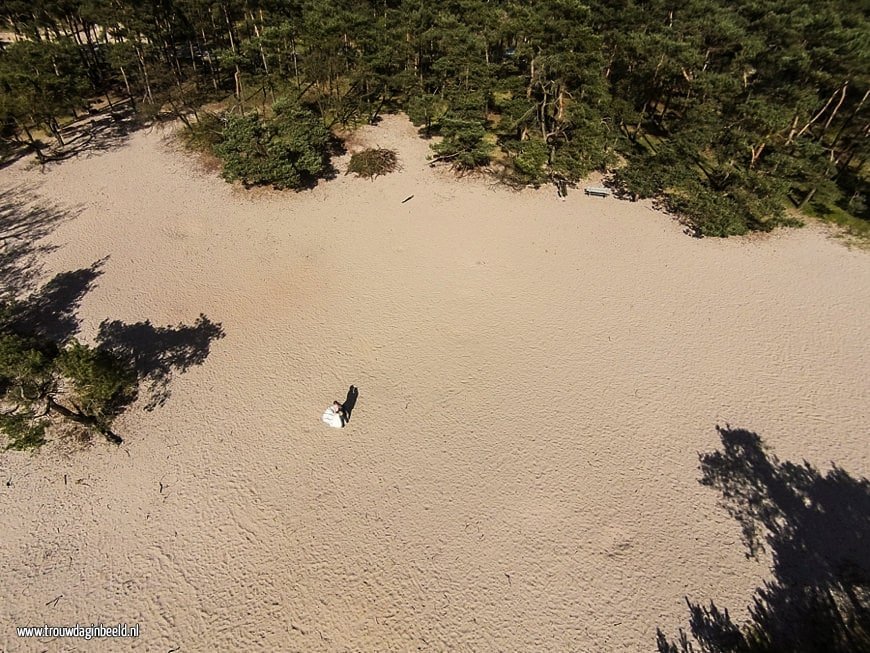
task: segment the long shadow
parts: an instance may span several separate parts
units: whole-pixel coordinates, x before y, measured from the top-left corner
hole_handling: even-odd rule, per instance
[[[39,259],[57,248],[42,241],[63,221],[76,216],[81,209],[66,209],[33,200],[31,188],[20,185],[0,191],[0,301],[13,299],[33,290],[42,271]]]
[[[1,170],[17,162],[29,153],[33,152],[38,148],[42,148],[47,147],[43,142],[39,141],[35,144],[2,138],[0,141],[0,170]]]
[[[110,151],[123,145],[129,138],[131,134],[143,126],[130,104],[115,104],[113,109],[105,108],[80,119],[63,129],[64,145],[55,145],[42,151],[42,162],[46,163],[62,161],[85,153]]]
[[[101,269],[108,257],[95,262],[87,268],[57,274],[25,299],[15,303],[8,324],[12,331],[53,341],[59,344],[64,342],[79,332],[80,322],[77,314],[84,296],[94,287],[96,279],[103,273]]]
[[[356,405],[359,393],[358,388],[351,384],[347,393],[346,399],[342,404],[346,417],[346,422],[350,421],[352,413]]]
[[[57,248],[43,241],[59,223],[76,215],[79,209],[65,209],[33,200],[29,189],[23,185],[0,192],[0,307],[2,311],[2,326],[15,332],[61,342],[78,333],[79,323],[76,315],[83,297],[93,286],[106,259],[96,262],[87,268],[61,273],[39,286],[38,282],[44,275],[40,259]]]
[[[766,551],[771,554],[773,578],[755,591],[750,608],[750,623],[736,625],[728,613],[711,602],[709,608],[687,600],[690,612],[689,631],[702,652],[719,653],[793,651],[803,653],[853,653],[870,650],[870,481],[853,477],[836,465],[824,475],[807,463],[783,462],[765,450],[760,436],[744,429],[718,428],[724,449],[700,455],[702,477],[699,482],[721,492],[725,509],[739,522],[748,558]],[[678,640],[670,641],[660,629],[656,634],[659,653],[690,653],[696,650],[689,636],[681,628]]]
[[[140,382],[146,384],[150,397],[145,409],[151,410],[164,404],[171,394],[169,386],[175,372],[183,373],[193,366],[202,364],[210,352],[211,342],[224,337],[225,333],[221,325],[210,320],[202,313],[193,325],[180,324],[174,327],[155,327],[149,320],[128,324],[118,320],[101,322],[97,339],[98,346],[128,361],[135,369]]]
[[[35,203],[28,199],[27,189],[19,187],[0,192],[0,336],[14,334],[25,338],[51,358],[56,356],[65,343],[78,334],[80,327],[79,310],[84,297],[94,286],[108,257],[95,262],[87,268],[60,273],[39,286],[39,282],[44,276],[40,258],[55,248],[41,242],[61,220],[71,216],[71,212]],[[136,374],[137,388],[119,397],[111,408],[113,416],[123,411],[136,397],[143,383],[150,395],[146,408],[150,410],[164,403],[170,394],[169,387],[173,374],[203,363],[209,354],[211,342],[225,335],[221,326],[201,314],[194,324],[171,327],[157,327],[146,321],[133,324],[106,320],[100,326],[96,347],[106,354],[116,354]],[[9,367],[3,365],[15,360],[14,356],[0,363],[0,400],[4,399],[10,384]],[[67,393],[63,382],[41,390],[52,396],[61,396]],[[121,442],[120,438],[108,431],[114,442]]]

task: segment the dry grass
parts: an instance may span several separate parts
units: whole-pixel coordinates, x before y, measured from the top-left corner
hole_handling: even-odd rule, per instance
[[[396,152],[390,149],[374,148],[368,148],[352,155],[348,167],[346,174],[354,173],[359,177],[372,179],[380,175],[384,175],[393,172],[398,169],[398,160]]]

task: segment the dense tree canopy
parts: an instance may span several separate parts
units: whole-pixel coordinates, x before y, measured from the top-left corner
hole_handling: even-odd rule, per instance
[[[270,184],[277,188],[302,188],[329,170],[326,155],[330,140],[328,131],[319,118],[310,111],[295,104],[282,99],[272,104],[272,118],[265,120],[257,114],[228,116],[215,151],[224,161],[224,176],[231,181],[239,180],[247,185]]]
[[[464,169],[491,165],[511,181],[526,184],[574,182],[593,170],[619,170],[615,181],[631,196],[656,198],[682,216],[697,234],[724,235],[781,224],[788,201],[801,208],[832,207],[866,219],[870,78],[870,22],[860,2],[821,0],[810,5],[799,0],[562,0],[449,0],[437,3],[402,0],[289,0],[166,0],[143,2],[124,0],[3,2],[0,19],[22,39],[0,53],[0,116],[5,132],[33,142],[32,129],[40,128],[62,140],[60,121],[96,97],[125,98],[147,115],[167,111],[185,119],[207,100],[231,97],[235,115],[228,123],[233,131],[273,130],[270,106],[282,96],[329,127],[373,120],[381,111],[404,109],[426,134],[440,134],[433,157]]]

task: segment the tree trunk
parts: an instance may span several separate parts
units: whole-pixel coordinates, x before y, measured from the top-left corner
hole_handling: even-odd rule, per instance
[[[176,104],[174,100],[170,97],[168,101],[173,112],[177,118],[181,120],[188,130],[192,132],[193,130],[192,126],[190,122],[185,113],[183,105],[180,107]]]
[[[95,42],[91,36],[90,25],[83,22],[85,35],[88,46],[88,50],[90,54],[90,60],[88,63],[88,70],[92,77],[94,84],[94,91],[99,90],[98,85],[102,83],[103,79]]]
[[[824,113],[828,108],[836,96],[840,89],[839,89],[833,93],[828,100],[821,110],[808,122],[804,126],[797,134],[796,137],[802,136]],[[787,144],[791,142],[790,140]]]
[[[799,114],[800,113],[796,112],[793,119],[789,134],[786,140],[786,145],[790,145],[795,137],[797,132],[797,127],[799,118]]]
[[[815,194],[818,186],[813,186],[810,190],[803,198],[798,206],[799,209],[803,209],[806,205],[812,198]]]
[[[234,55],[238,54],[236,43],[232,26],[226,7],[226,3],[221,3],[221,8],[224,16],[231,48]],[[234,80],[235,86],[235,93],[241,112],[244,113],[244,108],[242,102],[242,96],[241,73],[239,66],[235,64]]]
[[[751,171],[764,150],[766,145],[765,143],[761,143],[758,147],[750,147],[751,153],[751,161],[749,167]]]
[[[35,152],[40,163],[45,163],[45,157],[42,153],[41,148],[34,138],[31,132],[25,123],[16,118],[15,121],[18,126],[24,131],[32,148]]]
[[[129,81],[123,66],[119,66],[120,71],[124,82],[127,93],[134,111],[136,110],[136,103],[129,84]]]
[[[197,69],[195,53],[192,40],[188,40],[189,51],[191,59],[191,63],[193,70],[195,81],[198,74],[198,69]],[[198,86],[198,82],[196,82]]]
[[[242,91],[241,76],[240,70],[237,65],[235,68],[234,76],[235,92],[241,113],[244,113],[244,108],[242,95]]]
[[[105,425],[100,422],[97,418],[74,411],[56,402],[50,395],[47,399],[48,409],[70,420],[93,428],[101,433],[111,442],[119,445],[123,443],[123,439],[113,432]]]
[[[221,6],[225,20],[227,28],[227,33],[229,38],[231,49],[234,55],[237,54],[237,51],[232,24],[229,18],[225,3],[221,3]]]
[[[53,116],[49,116],[46,121],[49,128],[53,135],[54,135],[60,146],[66,146],[60,131],[60,127],[56,120]]]
[[[831,144],[831,148],[833,149],[846,129],[851,123],[857,114],[860,112],[870,95],[870,89],[868,89],[863,96],[861,100],[855,108],[841,125]]]
[[[213,86],[216,91],[219,89],[219,86],[210,50],[207,61]],[[206,52],[207,42],[204,27],[201,28],[202,41],[200,47],[201,52]]]
[[[823,130],[822,134],[819,138],[821,139],[824,134],[830,126],[835,117],[842,105],[845,99],[848,87],[849,81],[846,81],[843,85],[840,98],[838,102],[825,124]]]
[[[298,63],[298,57],[295,39],[291,40],[292,54],[293,63],[294,71],[294,77],[296,82],[297,88],[300,88],[299,74]]]
[[[145,96],[148,100],[149,104],[153,104],[154,101],[150,85],[150,81],[144,57],[144,54],[139,44],[136,44],[135,49],[143,77],[143,81],[145,86]]]
[[[265,53],[262,43],[260,40],[260,31],[253,14],[251,11],[250,16],[252,23],[254,32],[257,39],[262,62],[264,67],[264,71],[268,78],[269,70]]]

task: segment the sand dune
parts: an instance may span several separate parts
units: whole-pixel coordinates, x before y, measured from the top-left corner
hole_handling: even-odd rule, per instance
[[[222,329],[204,360],[170,376],[164,404],[148,411],[146,395],[116,424],[126,443],[71,452],[53,442],[36,456],[0,453],[0,580],[0,649],[11,651],[279,651],[650,651],[657,626],[671,633],[688,620],[684,596],[726,606],[741,619],[755,589],[769,576],[768,561],[746,558],[739,525],[720,507],[717,492],[698,483],[698,454],[722,446],[714,426],[727,423],[754,430],[780,458],[868,477],[870,259],[808,228],[750,240],[695,240],[647,204],[537,191],[512,192],[478,179],[455,180],[426,166],[427,145],[404,119],[389,116],[379,127],[363,129],[357,141],[397,149],[404,170],[371,182],[343,176],[301,194],[245,193],[200,170],[159,133],[140,132],[120,149],[39,171],[19,165],[0,172],[0,186],[29,186],[35,201],[71,211],[46,239],[58,248],[43,256],[44,276],[104,263],[78,311],[83,339],[95,338],[104,320],[164,327],[195,324],[201,314]],[[141,623],[141,638],[131,641],[19,640],[11,625],[101,622]],[[328,429],[318,418],[332,399],[343,399],[350,383],[359,387],[359,400],[346,430]]]

